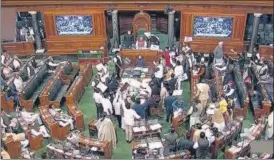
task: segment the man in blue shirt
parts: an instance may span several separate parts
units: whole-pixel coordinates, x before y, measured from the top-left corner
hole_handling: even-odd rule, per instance
[[[173,96],[172,97],[172,93],[168,93],[170,94],[164,99],[164,106],[166,109],[166,120],[168,123],[170,119],[170,123],[172,121],[173,113],[173,105],[172,105],[177,99],[177,97]]]
[[[184,101],[181,101],[177,100],[172,103],[173,110],[176,110],[180,108],[184,110],[186,110],[186,107],[184,103],[182,102]]]
[[[147,119],[147,109],[148,105],[142,105],[140,99],[141,98],[136,98],[135,103],[133,106],[133,108],[137,114],[142,118],[140,119]]]

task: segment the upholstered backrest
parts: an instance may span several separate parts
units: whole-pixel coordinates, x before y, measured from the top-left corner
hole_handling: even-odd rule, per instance
[[[70,74],[70,73],[72,70],[72,65],[71,61],[68,61],[65,66],[64,68],[64,72],[66,75]]]
[[[58,93],[59,89],[61,88],[62,84],[60,77],[59,76],[52,86],[49,91],[49,100],[52,101],[53,101],[55,97]]]

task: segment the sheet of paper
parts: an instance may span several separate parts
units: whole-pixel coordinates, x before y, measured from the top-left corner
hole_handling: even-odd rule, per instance
[[[159,124],[150,125],[151,130],[157,130],[162,128],[162,125],[158,123]]]
[[[150,143],[149,144],[149,149],[154,149],[163,148],[163,146],[162,142],[152,142]]]
[[[99,149],[96,147],[91,147],[91,151],[97,151]]]
[[[103,92],[105,92],[108,87],[104,84],[101,82],[99,82],[97,86],[97,88],[98,88]]]
[[[135,67],[133,70],[141,71],[143,69],[140,67]]]
[[[132,87],[136,88],[140,88],[141,86],[141,82],[135,79],[129,79],[129,85]]]
[[[150,50],[157,51],[160,49],[159,45],[151,45]]]
[[[178,96],[182,95],[183,91],[184,90],[174,90],[173,92],[173,96]]]
[[[141,71],[144,72],[148,72],[149,69],[147,68],[142,68]]]

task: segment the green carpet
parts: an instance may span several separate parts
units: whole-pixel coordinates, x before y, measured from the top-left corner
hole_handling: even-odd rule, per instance
[[[88,125],[89,121],[96,118],[96,109],[95,104],[92,97],[93,93],[93,91],[90,84],[85,88],[85,92],[82,97],[79,103],[79,106],[84,116],[85,131],[82,133],[86,136],[89,137]],[[117,137],[118,141],[117,146],[113,151],[113,155],[112,158],[115,159],[130,159],[132,158],[132,154],[131,145],[127,143],[126,142],[125,138],[125,134],[121,129],[117,128]],[[188,105],[189,105],[190,95],[190,86],[189,82],[183,82],[182,85],[183,93],[182,98],[184,102]],[[151,117],[151,119],[156,118],[158,118],[159,122],[162,124],[163,128],[162,134],[168,133],[169,129],[171,125],[165,121],[165,113],[162,113],[161,118],[157,117]],[[252,113],[250,109],[249,108],[248,113],[248,114],[245,120],[244,119],[243,127],[248,127],[254,122]],[[44,147],[41,149],[35,152],[37,158],[40,158],[40,155],[44,152],[46,152],[46,145],[52,140],[44,140]],[[182,135],[182,133],[185,129],[187,124],[185,124],[181,126],[179,132],[181,133],[178,135]],[[110,73],[114,71],[114,66],[115,65],[111,64],[109,65]],[[218,157],[218,158],[222,159],[223,157],[223,153],[219,152]],[[62,105],[61,109],[66,112],[67,109],[65,105]],[[118,126],[116,119],[114,119],[114,123]],[[38,112],[38,107],[36,107],[35,111]],[[94,74],[96,74],[96,71],[94,71]]]

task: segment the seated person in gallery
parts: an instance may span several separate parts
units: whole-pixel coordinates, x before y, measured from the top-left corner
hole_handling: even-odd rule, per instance
[[[42,122],[42,121],[39,114],[37,113],[28,112],[24,109],[26,108],[22,109],[21,113],[21,117],[30,124],[34,123],[36,120],[41,126]]]
[[[7,127],[5,130],[3,135],[2,138],[3,141],[7,141],[6,140],[9,136],[13,136],[12,137],[15,142],[20,142],[21,144],[21,148],[22,150],[26,148],[29,144],[29,142],[26,138],[26,137],[25,133],[19,133],[17,134],[13,133],[13,131],[11,127]]]
[[[136,49],[146,49],[147,47],[147,43],[142,36],[140,36],[136,43]]]
[[[21,69],[22,63],[21,61],[15,54],[12,59],[13,59],[12,62],[12,67],[14,71],[19,71],[20,67]]]
[[[145,67],[145,62],[142,56],[140,54],[136,63],[136,67]]]
[[[150,35],[152,34],[150,32],[146,32],[144,33],[147,38],[147,48],[150,48],[152,44],[153,45],[160,45],[160,43],[159,38],[154,35]]]
[[[132,34],[131,35],[131,31],[128,31],[127,34],[124,35],[123,43],[123,47],[127,49],[133,48],[132,47],[132,45],[134,41],[134,38]]]
[[[49,110],[50,114],[54,117],[55,120],[59,122],[59,125],[64,127],[65,126],[69,124],[71,128],[72,131],[74,128],[73,120],[70,116],[60,113],[59,112],[55,110],[53,105],[50,105]]]
[[[13,118],[2,109],[1,110],[1,126],[3,129],[9,127],[15,128],[16,127],[18,122],[16,118]]]
[[[21,92],[23,88],[24,84],[22,83],[24,83],[22,79],[19,75],[16,74],[13,79],[14,80],[12,80],[16,90],[19,92]]]
[[[60,66],[58,65],[63,64],[67,62],[65,61],[61,61],[63,62],[56,63],[53,61],[53,57],[51,56],[49,56],[48,58],[48,62],[47,60],[46,63],[49,69],[49,73],[54,73],[57,66]],[[38,66],[42,66],[43,65],[43,61],[41,61],[38,65]]]
[[[29,31],[28,31],[25,38],[27,40],[25,41],[31,42],[35,41],[35,40],[32,34],[31,35]]]

